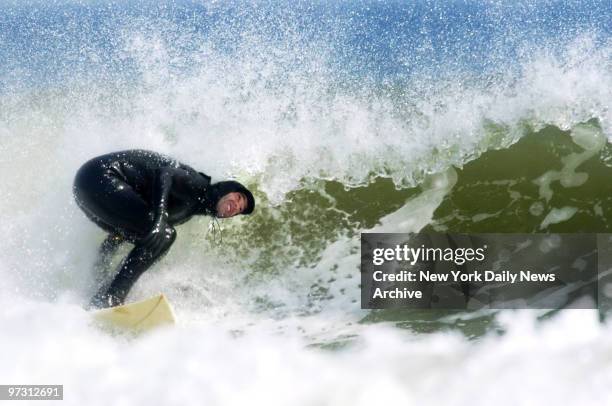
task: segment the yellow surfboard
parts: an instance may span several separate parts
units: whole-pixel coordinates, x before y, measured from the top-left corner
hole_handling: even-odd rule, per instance
[[[165,325],[174,325],[176,321],[171,305],[163,294],[160,294],[147,299],[137,302],[100,310],[94,311],[94,319],[99,322],[105,327],[109,328],[114,331],[139,333],[153,329]]]

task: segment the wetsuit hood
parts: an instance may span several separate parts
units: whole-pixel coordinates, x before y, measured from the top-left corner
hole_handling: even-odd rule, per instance
[[[232,192],[238,192],[243,194],[247,200],[247,206],[241,214],[250,214],[253,212],[255,205],[255,201],[251,192],[244,186],[238,182],[234,181],[222,181],[213,184],[208,187],[206,193],[206,210],[213,215],[217,216],[216,208],[219,201],[222,197]]]

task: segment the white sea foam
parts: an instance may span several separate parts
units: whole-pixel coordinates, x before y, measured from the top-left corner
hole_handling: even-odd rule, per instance
[[[277,334],[268,324],[258,325],[237,337],[215,323],[205,323],[158,331],[136,340],[126,340],[106,336],[88,325],[87,313],[72,305],[43,303],[19,300],[20,307],[13,306],[3,297],[2,325],[10,327],[11,334],[3,334],[1,351],[3,360],[0,377],[3,383],[45,382],[64,385],[64,404],[225,404],[283,405],[400,403],[404,404],[509,405],[533,403],[576,404],[593,403],[604,404],[609,401],[608,385],[612,371],[607,359],[612,352],[609,327],[599,324],[593,311],[577,310],[565,311],[544,324],[536,324],[532,311],[506,312],[502,320],[508,331],[504,336],[492,335],[472,343],[455,334],[445,333],[417,336],[379,325],[368,326],[352,345],[342,350],[332,352],[306,347],[307,342],[298,334]]]
[[[38,165],[50,165],[62,173],[72,173],[85,158],[114,149],[144,147],[172,154],[212,175],[216,179],[231,176],[254,180],[274,204],[280,203],[286,193],[299,187],[303,178],[337,179],[346,185],[364,184],[374,175],[390,176],[399,185],[412,185],[428,174],[442,172],[452,165],[461,165],[490,148],[498,148],[514,142],[524,134],[526,128],[537,129],[550,124],[567,130],[594,117],[611,140],[609,103],[612,81],[609,67],[610,45],[597,44],[587,35],[579,37],[562,52],[550,53],[541,48],[518,63],[519,75],[512,69],[491,81],[483,85],[467,74],[451,73],[436,79],[415,77],[401,86],[401,96],[378,92],[365,83],[366,90],[345,89],[339,76],[328,66],[324,45],[287,50],[249,40],[240,54],[228,56],[203,43],[190,57],[198,62],[189,74],[178,75],[167,66],[186,64],[157,33],[126,32],[125,50],[142,72],[131,89],[127,84],[120,92],[101,83],[67,84],[67,89],[52,92],[2,95],[6,108],[2,128],[5,141],[3,166],[18,166],[19,156],[29,160],[39,156]],[[303,53],[303,64],[295,67],[297,53]],[[61,176],[61,181],[66,182],[70,176]]]

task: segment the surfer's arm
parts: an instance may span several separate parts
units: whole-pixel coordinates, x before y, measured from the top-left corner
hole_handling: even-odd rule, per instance
[[[193,194],[194,183],[189,173],[183,169],[171,167],[164,167],[156,169],[153,190],[153,196],[154,220],[153,225],[149,233],[137,243],[149,249],[154,257],[164,247],[174,230],[168,223],[168,200],[171,189],[173,194],[179,196]]]
[[[168,218],[167,206],[168,204],[168,199],[173,183],[173,175],[174,169],[169,167],[163,167],[155,170],[155,176],[153,186],[153,192],[152,196],[153,204],[155,225],[154,228],[158,227],[166,222]]]
[[[168,167],[163,167],[156,170],[152,197],[153,203],[155,224],[160,224],[166,221],[168,217],[167,206],[170,192],[172,189],[172,194],[184,200],[193,199],[200,191],[204,187],[203,179],[196,171],[189,167],[185,166],[180,168]]]

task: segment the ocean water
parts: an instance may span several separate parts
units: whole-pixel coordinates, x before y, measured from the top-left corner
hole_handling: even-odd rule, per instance
[[[446,404],[459,405],[612,404],[612,331],[604,310],[442,312],[359,309],[359,233],[364,232],[612,232],[612,46],[611,3],[604,1],[466,1],[207,2],[1,1],[0,6],[0,217],[3,238],[0,247],[0,384],[63,384],[65,404],[287,405]],[[146,148],[172,155],[218,180],[235,177],[253,189],[259,204],[253,217],[224,220],[222,243],[208,234],[209,219],[200,216],[177,228],[178,239],[166,257],[141,277],[128,298],[135,301],[162,291],[174,305],[180,325],[135,339],[110,336],[92,326],[83,306],[96,290],[92,265],[104,234],[81,213],[71,197],[72,178],[81,164],[95,155],[126,148]],[[113,262],[115,267],[131,247],[124,246]]]

